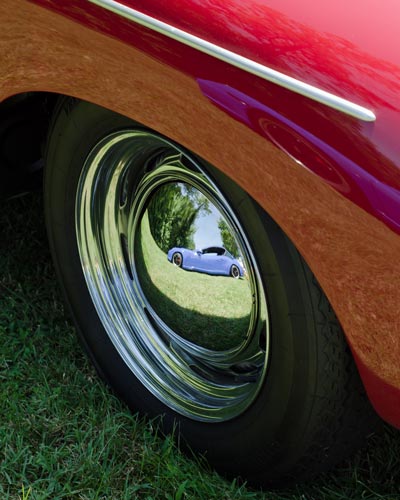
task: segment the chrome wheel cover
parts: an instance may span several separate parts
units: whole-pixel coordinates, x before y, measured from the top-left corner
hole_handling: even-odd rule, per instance
[[[247,409],[257,396],[266,376],[269,339],[267,305],[256,260],[244,230],[226,198],[199,162],[178,146],[153,133],[138,128],[111,133],[95,146],[87,157],[79,179],[75,205],[77,242],[84,276],[96,311],[111,341],[126,364],[145,387],[168,407],[182,415],[198,421],[219,422],[234,418]],[[168,254],[170,244],[183,249],[178,243],[183,241],[192,246],[202,243],[202,247],[223,244],[236,256],[225,256],[209,250],[203,253],[192,248],[184,248],[194,263],[191,268],[187,268],[184,254],[182,268],[172,263]],[[229,276],[231,267],[223,267],[230,257],[237,257],[244,271],[243,278],[233,279]]]

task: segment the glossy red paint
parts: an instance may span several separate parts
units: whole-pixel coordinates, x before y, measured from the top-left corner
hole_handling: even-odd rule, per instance
[[[359,363],[360,371],[372,401],[383,417],[400,427],[400,406],[394,403],[400,395],[400,326],[397,311],[400,298],[399,282],[400,228],[400,143],[397,138],[400,122],[398,97],[400,82],[400,54],[395,49],[398,36],[395,21],[400,13],[400,6],[392,0],[384,11],[376,1],[362,4],[369,17],[360,23],[357,11],[342,0],[320,12],[311,2],[236,0],[221,1],[177,0],[173,5],[154,0],[124,1],[127,5],[300,80],[309,83],[373,110],[377,117],[376,123],[364,123],[262,80],[134,24],[84,0],[78,0],[71,5],[50,0],[34,0],[34,4],[43,6],[78,22],[86,42],[90,42],[94,32],[122,41],[126,46],[137,48],[159,76],[164,70],[171,79],[170,86],[162,91],[164,102],[158,101],[158,120],[132,108],[124,94],[130,90],[109,83],[114,99],[100,96],[99,87],[91,91],[86,70],[77,66],[78,83],[62,73],[62,68],[46,67],[38,78],[29,73],[23,89],[19,83],[9,86],[10,93],[26,90],[48,90],[76,95],[122,112],[176,139],[232,176],[273,216],[298,247],[325,290],[345,330]],[[219,130],[211,120],[217,120],[240,138],[239,143],[229,139],[218,153],[211,151],[219,142],[202,129],[196,138],[194,126],[188,126],[189,115],[182,110],[168,109],[172,101],[184,106],[185,96],[175,94],[185,88],[178,75],[190,78],[188,93],[210,113],[207,119],[197,107],[199,127]],[[173,113],[182,120],[180,130],[171,131],[166,123]],[[37,55],[40,64],[48,64],[45,53],[50,48],[48,39]],[[90,46],[78,47],[76,58],[93,57]],[[58,23],[57,34],[62,42],[76,46]],[[242,162],[253,148],[255,152],[248,169]],[[148,97],[157,98],[157,89],[142,91]],[[41,7],[32,7],[38,18],[48,16],[39,12]],[[73,67],[72,54],[63,57]],[[85,82],[79,82],[79,74],[85,74]],[[132,61],[140,57],[132,51]],[[34,45],[31,54],[39,47]]]
[[[322,11],[309,1],[298,3],[291,1],[248,1],[232,0],[224,2],[181,0],[168,7],[162,1],[124,1],[123,3],[203,38],[289,75],[372,109],[379,118],[374,125],[355,124],[339,115],[328,116],[341,122],[328,130],[319,116],[328,110],[317,109],[318,115],[313,116],[306,108],[314,105],[297,98],[295,103],[269,99],[275,109],[307,130],[318,133],[321,138],[367,169],[371,169],[373,175],[398,188],[400,179],[398,168],[385,170],[381,160],[398,162],[400,147],[395,131],[399,123],[398,115],[399,107],[398,99],[400,76],[400,56],[395,48],[398,29],[394,20],[400,11],[398,3],[391,1],[383,10],[378,2],[369,1],[363,15],[355,5],[352,9],[345,1],[336,2]],[[252,81],[248,94],[264,103],[269,96],[255,89],[256,85]],[[361,142],[360,149],[354,147],[354,138]],[[236,85],[239,89],[243,83],[239,80]],[[359,19],[364,16],[364,23]]]
[[[222,2],[218,5],[190,0],[182,0],[167,7],[161,2],[126,1],[122,3],[170,24],[291,76],[373,110],[378,116],[376,123],[363,123],[334,110],[254,77],[147,30],[85,1],[77,2],[73,10],[50,0],[38,0],[42,4],[54,8],[89,25],[140,48],[160,60],[188,74],[197,81],[219,88],[219,99],[214,91],[212,101],[260,133],[264,133],[254,117],[250,119],[235,115],[234,92],[253,103],[243,111],[252,113],[251,106],[272,110],[277,120],[288,120],[294,127],[305,131],[350,161],[354,166],[351,176],[359,178],[363,171],[367,175],[361,182],[361,192],[347,188],[338,190],[400,232],[400,205],[398,194],[400,187],[400,174],[399,167],[400,147],[396,132],[399,124],[397,96],[400,86],[400,59],[397,54],[391,60],[383,61],[373,56],[349,39],[341,22],[342,9],[338,8],[330,19],[331,33],[318,32],[318,17],[317,13],[306,23],[299,23],[290,11],[291,2],[286,2],[286,8],[277,11],[267,2]],[[304,159],[299,149],[293,156],[308,168],[321,172],[321,159],[313,161],[308,153]],[[376,45],[382,52],[384,45],[377,40]],[[342,37],[333,30],[339,26]],[[275,144],[280,145],[280,139],[272,138]],[[231,104],[226,105],[230,95]],[[288,150],[283,142],[282,149]]]

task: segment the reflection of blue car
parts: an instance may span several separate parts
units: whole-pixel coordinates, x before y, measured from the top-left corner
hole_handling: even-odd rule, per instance
[[[225,275],[237,278],[244,276],[244,270],[242,264],[236,259],[223,247],[214,246],[195,251],[184,248],[174,247],[168,251],[168,260],[178,266],[187,270],[200,272],[215,275]]]

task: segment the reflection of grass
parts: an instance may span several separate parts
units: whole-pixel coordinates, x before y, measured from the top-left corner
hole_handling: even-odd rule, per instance
[[[149,301],[162,319],[173,329],[189,340],[205,347],[220,350],[239,345],[243,339],[246,333],[249,322],[249,315],[251,308],[251,298],[248,282],[244,280],[236,280],[229,277],[219,276],[211,276],[199,273],[186,271],[173,265],[167,260],[167,256],[159,249],[150,233],[147,216],[144,216],[141,228],[141,233],[135,249],[136,259],[141,285]]]

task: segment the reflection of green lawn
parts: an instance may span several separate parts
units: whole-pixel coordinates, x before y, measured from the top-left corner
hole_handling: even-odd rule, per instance
[[[239,345],[246,334],[249,323],[249,316],[251,309],[251,296],[247,280],[220,276],[212,276],[200,273],[186,271],[170,263],[167,259],[166,254],[159,249],[151,235],[146,214],[143,219],[141,226],[141,233],[137,239],[135,250],[138,274],[142,288],[157,314],[173,329],[189,340],[205,347],[220,350]]]

